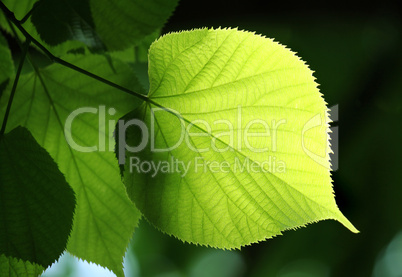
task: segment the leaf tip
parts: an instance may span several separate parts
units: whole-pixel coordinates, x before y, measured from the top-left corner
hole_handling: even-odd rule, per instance
[[[360,231],[344,216],[339,210],[339,212],[334,219],[341,223],[344,226],[352,232],[358,234],[356,233],[360,233]]]

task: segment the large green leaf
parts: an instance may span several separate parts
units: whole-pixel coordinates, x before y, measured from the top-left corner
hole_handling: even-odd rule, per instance
[[[71,236],[66,249],[78,257],[108,267],[121,277],[122,273],[122,263],[124,254],[140,215],[129,199],[120,178],[113,151],[114,143],[109,126],[113,126],[115,120],[137,103],[133,97],[62,66],[55,64],[40,70],[39,74],[34,72],[21,76],[8,123],[8,129],[21,124],[27,127],[36,139],[51,155],[76,193],[77,205]],[[111,69],[105,57],[94,55],[86,56],[65,56],[67,60],[96,74],[136,91],[141,91],[134,76],[129,67],[115,60]],[[97,151],[89,153],[81,152],[80,147],[99,146]],[[68,126],[65,134],[65,122],[74,110],[76,117],[72,117],[71,128]],[[9,92],[0,99],[0,111],[3,112]],[[71,148],[67,142],[66,138],[70,140]]]
[[[1,253],[0,258],[0,277],[36,277],[40,275],[44,270],[42,266],[26,261],[25,262],[12,257],[7,257]]]
[[[149,56],[149,69],[150,85],[149,100],[124,118],[133,120],[119,125],[119,145],[117,152],[121,164],[125,161],[125,183],[129,195],[144,216],[158,228],[185,241],[222,248],[236,248],[281,234],[283,230],[293,229],[319,220],[332,219],[338,220],[353,232],[358,232],[339,210],[335,202],[331,183],[328,140],[328,124],[327,107],[317,88],[312,72],[294,53],[272,40],[247,32],[231,29],[217,30],[200,29],[165,35],[151,46]]]
[[[97,32],[109,50],[121,50],[133,45],[137,44],[146,36],[161,28],[170,16],[178,3],[178,0],[122,0],[118,1],[108,0],[90,0],[91,9]]]
[[[0,217],[0,254],[37,264],[46,268],[56,260],[66,248],[67,242],[72,226],[74,211],[76,203],[74,193],[55,163],[47,152],[37,143],[28,130],[22,127],[18,127],[0,138],[0,200],[1,204]]]

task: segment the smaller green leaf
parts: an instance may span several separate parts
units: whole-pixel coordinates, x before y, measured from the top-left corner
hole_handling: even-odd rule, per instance
[[[159,38],[161,31],[160,29],[159,29],[149,35],[146,36],[139,42],[134,46],[121,51],[116,51],[111,53],[112,56],[121,60],[125,62],[132,63],[147,63],[148,61],[148,50],[151,44],[158,38]]]
[[[14,65],[12,60],[11,53],[6,40],[0,33],[0,84],[9,78],[14,74]]]
[[[56,46],[51,46],[49,45],[41,39],[30,17],[23,25],[25,29],[31,36],[37,40],[49,50],[56,56],[60,56],[65,54],[73,50],[84,47],[85,45],[83,42],[74,40],[68,40],[63,43]],[[15,14],[16,18],[20,20],[26,16],[33,7],[38,1],[36,0],[2,0],[2,3],[11,11]],[[9,35],[14,36],[14,33],[11,29],[3,13],[0,12],[0,27],[8,33]],[[20,40],[25,41],[25,36],[16,28],[14,28]],[[34,44],[30,45],[37,48]]]
[[[110,53],[112,57],[116,58],[130,65],[138,79],[143,88],[145,88],[144,94],[149,89],[148,66],[148,50],[151,44],[160,36],[161,30],[158,30],[147,36],[139,43],[135,46],[126,49],[121,51],[117,51]]]
[[[9,80],[13,75],[14,73],[14,66],[11,54],[11,52],[8,46],[6,39],[0,34],[0,96],[1,98],[3,92],[6,88],[8,84]]]
[[[33,72],[21,75],[17,92],[13,101],[12,115],[8,121],[6,131],[22,125],[30,130],[38,143],[48,151],[75,192],[77,201],[73,226],[66,250],[78,258],[109,268],[118,276],[123,276],[123,257],[140,216],[127,195],[119,174],[114,155],[110,150],[114,145],[110,126],[114,126],[113,122],[132,109],[133,105],[139,105],[139,101],[134,97],[55,63],[40,70],[40,74]],[[120,61],[112,59],[113,69],[103,55],[65,55],[63,59],[86,70],[122,86],[140,93],[144,92],[130,67]],[[0,119],[6,108],[11,89],[7,89],[0,101]],[[98,151],[90,153],[80,151],[75,146],[94,146],[98,146]],[[72,143],[68,143],[65,135],[71,131]],[[80,109],[90,106],[90,112],[81,113]],[[70,120],[71,126],[67,128],[67,120]],[[93,114],[92,110],[97,108],[97,114]]]
[[[122,0],[118,1],[104,0],[90,0],[91,9],[97,32],[102,40],[109,50],[122,50],[132,46],[136,45],[146,37],[158,29],[162,28],[166,21],[171,15],[178,3],[178,0]]]
[[[161,34],[161,30],[159,29],[148,35],[137,45],[135,49],[136,51],[136,62],[139,63],[147,63],[148,61],[148,51],[151,44],[159,38]]]
[[[40,0],[32,15],[32,22],[35,26],[42,40],[53,47],[68,40],[75,40],[83,42],[91,48],[97,50],[104,49],[103,45],[96,33],[93,21],[91,14],[88,0]]]
[[[35,140],[29,131],[22,127],[17,127],[0,138],[0,254],[37,264],[46,268],[54,262],[65,249],[70,232],[74,213],[75,203],[74,193],[55,163],[50,156]]]
[[[12,257],[6,257],[3,253],[0,256],[0,277],[36,277],[40,275],[44,270],[42,266],[26,261],[25,262]]]
[[[16,18],[20,20],[21,19],[31,10],[33,6],[38,0],[17,0],[19,1],[11,0],[2,0],[1,2],[9,9],[13,12]],[[2,12],[0,12],[0,27],[8,33],[12,35],[12,31],[9,24],[8,23],[6,18]],[[33,28],[32,24],[27,24],[27,22],[24,23],[24,27],[30,34]],[[22,35],[17,29],[16,32]],[[21,38],[24,36],[20,36]]]

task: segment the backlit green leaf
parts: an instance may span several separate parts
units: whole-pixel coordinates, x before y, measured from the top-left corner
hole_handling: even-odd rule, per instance
[[[122,276],[122,263],[124,254],[140,215],[128,198],[121,180],[113,151],[114,145],[112,134],[116,119],[138,103],[135,98],[62,66],[55,64],[42,69],[38,73],[32,72],[21,76],[7,126],[9,130],[18,125],[26,126],[41,146],[45,148],[56,162],[75,192],[77,203],[71,236],[67,246],[68,251],[78,257],[101,265],[108,268],[118,275]],[[65,56],[70,62],[135,91],[142,91],[129,67],[116,60],[111,68],[105,57],[95,55],[77,56]],[[2,114],[10,92],[5,92],[0,101],[0,110]],[[97,152],[84,152],[83,147],[96,147]],[[66,142],[68,137],[70,145]]]
[[[353,232],[358,232],[339,210],[336,204],[331,183],[328,138],[328,122],[327,107],[318,89],[311,71],[294,53],[270,39],[235,29],[199,29],[165,35],[151,46],[149,56],[150,100],[124,118],[135,120],[119,125],[119,145],[117,152],[120,162],[125,162],[125,183],[129,196],[146,218],[158,228],[185,241],[222,248],[236,248],[273,237],[289,229],[294,229],[310,223],[326,219],[338,220]],[[138,149],[128,149],[124,156],[124,150],[127,145]],[[126,145],[123,139],[126,130]]]
[[[0,137],[0,201],[1,205],[0,214],[0,254],[37,264],[45,268],[53,263],[65,249],[72,226],[75,205],[76,203],[74,193],[55,163],[47,152],[37,143],[28,130],[22,127],[17,127],[10,132]]]

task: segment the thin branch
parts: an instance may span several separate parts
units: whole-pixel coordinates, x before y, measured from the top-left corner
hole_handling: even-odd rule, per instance
[[[0,136],[4,134],[5,132],[6,126],[11,108],[12,104],[15,94],[19,79],[20,75],[25,59],[27,53],[29,48],[30,43],[30,39],[27,39],[23,48],[22,53],[21,59],[17,70],[16,76],[14,80],[13,85],[8,103],[3,121],[1,130],[0,131]]]

